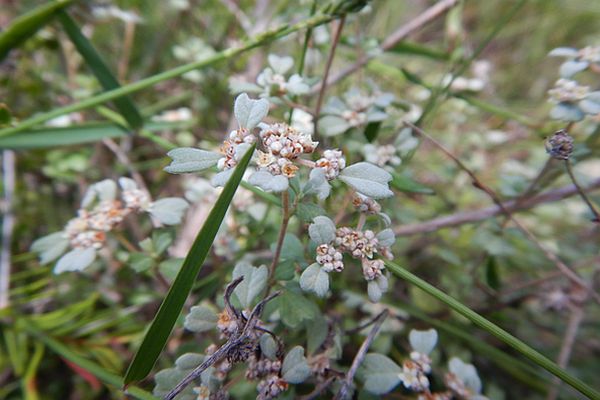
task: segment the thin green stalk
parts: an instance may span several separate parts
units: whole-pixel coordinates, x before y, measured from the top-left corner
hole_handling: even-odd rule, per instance
[[[193,70],[204,68],[235,57],[245,52],[286,36],[294,32],[323,24],[339,17],[334,15],[324,14],[319,14],[293,25],[282,26],[263,33],[247,41],[239,47],[226,49],[212,56],[199,61],[188,63],[152,76],[97,95],[64,107],[60,107],[48,112],[37,115],[23,121],[18,125],[0,130],[0,137],[6,136],[17,133],[62,115],[84,110],[155,85],[163,81],[177,77]]]
[[[513,348],[525,357],[546,370],[574,388],[589,398],[595,400],[600,400],[600,393],[579,379],[573,376],[549,359],[509,333],[450,296],[398,265],[391,261],[386,260],[385,263],[388,269],[396,275],[414,285],[448,306],[452,309],[468,319],[473,323]]]

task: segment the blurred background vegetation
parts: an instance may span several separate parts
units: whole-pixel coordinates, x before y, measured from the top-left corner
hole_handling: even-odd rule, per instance
[[[13,205],[15,220],[11,246],[10,307],[0,311],[0,398],[88,399],[119,398],[120,378],[171,277],[163,254],[155,259],[162,272],[137,273],[126,266],[132,261],[124,250],[114,254],[109,273],[53,275],[49,266],[40,266],[28,247],[36,238],[61,229],[77,208],[83,192],[91,182],[129,174],[131,167],[142,174],[154,196],[183,194],[182,178],[164,173],[166,149],[144,136],[116,136],[132,165],[124,165],[101,140],[86,140],[82,144],[54,143],[53,135],[18,143],[18,134],[0,139],[0,147],[16,149],[16,184]],[[586,0],[529,0],[504,24],[462,76],[483,81],[481,91],[456,90],[440,98],[421,125],[478,174],[481,179],[507,201],[523,193],[548,161],[543,139],[564,126],[548,119],[547,91],[558,77],[559,60],[547,57],[548,52],[558,46],[581,47],[600,44],[600,3]],[[432,232],[401,236],[393,249],[399,263],[489,318],[552,359],[557,360],[573,311],[569,303],[576,294],[533,243],[500,216]],[[68,10],[123,85],[197,59],[208,47],[219,52],[271,27],[307,18],[312,1],[228,1],[214,0],[116,1],[79,1]],[[465,1],[352,75],[327,90],[328,97],[370,80],[421,111],[427,102],[426,87],[437,87],[445,74],[470,57],[518,2],[511,0]],[[304,34],[300,32],[184,77],[165,81],[130,96],[147,119],[185,106],[192,118],[157,126],[153,134],[178,147],[220,140],[230,125],[231,95],[228,78],[240,75],[252,79],[265,67],[267,53],[299,57]],[[0,97],[15,122],[91,96],[102,89],[55,19],[0,62]],[[453,331],[467,332],[505,353],[515,354],[409,284],[397,280],[384,302],[395,304],[406,312],[405,325],[421,327],[439,324],[443,352],[462,354],[476,364],[490,398],[544,398],[551,377],[533,368],[534,380],[522,379],[510,363]],[[383,203],[396,228],[463,211],[472,211],[493,205],[489,198],[471,185],[470,179],[436,148],[424,142],[398,169],[403,175],[434,191],[433,195],[404,192]],[[518,214],[520,220],[569,265],[591,282],[600,266],[598,229],[578,196],[544,204]],[[375,51],[377,43],[435,2],[422,0],[373,0],[370,11],[350,16],[333,64],[333,72],[353,63],[360,55]],[[596,386],[600,370],[600,311],[597,304],[586,300],[567,370]],[[576,125],[571,132],[575,140],[575,172],[584,185],[600,175],[598,135],[593,135],[598,121],[588,120]],[[214,254],[194,289],[195,299],[215,295],[233,263]],[[66,126],[71,137],[86,137],[77,124],[92,121],[114,127],[114,115],[104,108],[93,108],[52,123]],[[0,10],[0,27],[5,28],[18,16],[46,2],[3,0]],[[540,185],[549,190],[571,184],[563,169],[554,165]],[[166,351],[171,355],[196,346],[189,336],[177,332]],[[307,75],[321,77],[330,42],[315,45],[322,62],[307,67]],[[276,233],[276,226],[253,240],[255,248],[268,248]],[[573,390],[563,388],[560,398],[579,398]],[[381,133],[380,142],[394,140],[392,130]],[[351,288],[356,282],[349,278],[336,286]],[[393,343],[389,354],[395,355],[404,345]],[[162,367],[172,364],[172,357],[159,360]],[[128,227],[124,233],[136,239],[135,229]],[[262,229],[258,223],[247,225],[250,231]],[[237,4],[238,13],[226,3]],[[151,226],[136,227],[143,233]]]

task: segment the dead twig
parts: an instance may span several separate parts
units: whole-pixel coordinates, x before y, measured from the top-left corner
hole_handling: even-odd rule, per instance
[[[382,51],[387,51],[416,31],[425,25],[435,20],[457,4],[459,0],[442,0],[429,8],[392,33],[382,42],[381,47]],[[325,76],[323,86],[330,86],[359,70],[378,55],[363,55],[352,65],[334,75],[328,80]],[[314,88],[310,93],[314,94],[318,93],[318,89]]]
[[[164,396],[163,400],[172,400],[179,394],[193,381],[199,377],[208,368],[226,357],[239,347],[244,345],[251,338],[253,330],[255,330],[259,318],[266,304],[271,300],[282,293],[278,291],[266,297],[256,305],[247,319],[244,326],[240,328],[229,338],[225,344],[208,357],[171,390],[168,394]],[[236,287],[243,279],[243,275],[230,283],[226,289],[225,296],[226,310],[236,316],[242,315],[230,305],[230,297]],[[238,323],[241,320],[237,319]]]
[[[368,350],[372,342],[377,334],[389,312],[387,309],[379,314],[376,318],[373,327],[359,349],[345,378],[340,389],[334,398],[336,400],[343,400],[348,399],[351,393],[352,384],[354,377]]]
[[[582,187],[581,187],[576,178],[573,171],[572,165],[569,159],[565,159],[565,166],[568,174],[579,195],[586,204],[591,212],[594,216],[593,222],[600,223],[600,213],[596,207],[589,198]]]
[[[455,213],[453,214],[432,219],[421,223],[409,224],[398,227],[394,230],[397,236],[408,236],[423,233],[433,232],[444,228],[479,222],[503,213],[503,209],[497,205],[492,206],[473,211]],[[508,201],[502,203],[503,208],[512,213],[527,210],[537,206],[541,204],[558,201],[575,195],[579,192],[574,185],[568,185],[563,187],[545,192],[541,194],[527,198],[520,198]],[[585,189],[587,192],[600,188],[600,178],[592,181]]]
[[[600,296],[575,272],[563,262],[549,249],[540,242],[531,231],[517,220],[508,209],[505,208],[503,203],[492,189],[483,183],[466,165],[439,142],[429,135],[422,129],[415,125],[409,122],[404,122],[405,126],[410,127],[414,131],[426,139],[454,161],[457,166],[469,175],[475,187],[485,192],[500,209],[504,215],[514,223],[520,231],[524,233],[537,248],[542,251],[546,258],[554,264],[562,273],[574,283],[586,289],[595,300],[600,304]]]
[[[345,15],[340,18],[337,27],[333,41],[326,64],[322,82],[320,88],[316,106],[314,114],[314,130],[315,134],[318,134],[318,121],[324,97],[325,91],[327,87],[327,81],[337,46],[338,45],[345,22]]]

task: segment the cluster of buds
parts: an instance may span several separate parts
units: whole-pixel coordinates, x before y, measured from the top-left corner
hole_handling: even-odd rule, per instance
[[[298,167],[292,163],[296,160],[303,154],[311,154],[319,143],[312,141],[311,135],[300,131],[284,123],[276,123],[269,125],[263,125],[260,134],[261,141],[266,152],[259,152],[259,156],[257,162],[259,169],[266,170],[272,175],[283,175],[287,178],[295,177]]]
[[[340,171],[346,167],[346,161],[341,150],[333,149],[328,149],[323,152],[322,158],[321,158],[315,162],[315,168],[321,168],[324,170],[327,180],[332,180],[338,177]]]
[[[357,127],[362,125],[367,122],[367,114],[364,112],[352,110],[344,110],[341,115],[348,123],[352,127]]]
[[[333,246],[328,244],[322,244],[317,247],[316,252],[317,255],[316,258],[317,263],[321,265],[323,269],[327,272],[335,271],[340,272],[344,269],[343,258],[342,253]]]
[[[578,60],[585,61],[591,63],[600,63],[600,46],[587,46],[578,50]]]
[[[375,200],[369,197],[363,195],[359,193],[355,193],[352,200],[352,203],[359,212],[364,213],[370,215],[375,215],[381,213],[381,207],[379,203]]]
[[[224,141],[219,149],[223,157],[218,160],[217,167],[221,170],[227,170],[233,168],[237,165],[239,159],[245,151],[245,146],[241,148],[244,151],[240,151],[239,145],[243,144],[252,145],[256,140],[255,136],[247,129],[243,128],[238,129],[230,132],[229,138]]]
[[[421,364],[415,361],[411,360],[404,360],[402,367],[402,373],[400,373],[400,378],[404,386],[408,389],[418,392],[429,390],[429,380],[426,374],[431,370],[429,365],[429,371],[427,372],[422,368]]]
[[[273,374],[268,376],[264,379],[259,382],[257,386],[258,395],[256,400],[268,400],[273,399],[277,397],[282,393],[288,389],[289,384],[276,374]]]
[[[353,258],[361,259],[368,258],[372,258],[378,251],[378,240],[374,232],[370,230],[361,231],[348,227],[342,227],[337,229],[334,243],[344,252],[351,254]]]
[[[554,87],[548,91],[549,97],[550,95],[550,100],[556,103],[567,102],[577,102],[584,99],[590,91],[590,87],[579,85],[578,81],[562,78],[557,80]]]
[[[239,324],[235,316],[232,316],[228,310],[224,309],[221,313],[218,314],[217,324],[217,328],[220,333],[220,339],[226,339],[230,337],[237,332],[239,328]]]
[[[363,154],[364,153],[366,161],[370,162],[377,165],[381,167],[388,166],[394,167],[400,165],[402,161],[398,154],[398,150],[396,146],[392,144],[382,145],[368,144],[364,146]]]

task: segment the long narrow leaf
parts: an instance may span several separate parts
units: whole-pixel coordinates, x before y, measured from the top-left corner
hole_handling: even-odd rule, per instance
[[[255,147],[253,145],[243,157],[225,186],[194,242],[174,282],[159,309],[144,339],[127,371],[124,381],[125,385],[145,378],[151,370],[165,345],[193,285],[199,271],[211,247],[220,226],[250,160]]]
[[[239,47],[226,49],[207,58],[182,65],[141,80],[121,86],[122,87],[101,93],[73,104],[62,107],[31,117],[15,126],[0,129],[0,137],[7,136],[33,127],[53,118],[92,107],[124,96],[155,85],[160,82],[177,77],[190,71],[213,65],[221,61],[233,58],[245,52],[284,37],[297,31],[321,25],[335,19],[335,15],[319,14],[292,25],[284,25],[260,34],[246,41]]]
[[[105,138],[113,138],[127,136],[127,131],[117,125],[110,123],[87,123],[85,124],[63,127],[47,127],[23,132],[17,135],[0,138],[0,149],[31,149],[80,144],[99,141]],[[187,122],[151,122],[146,124],[145,129],[150,132],[156,132],[176,128],[184,128],[190,124]]]
[[[3,61],[10,51],[18,46],[27,39],[36,33],[40,29],[44,27],[50,20],[56,16],[56,12],[70,5],[75,0],[58,0],[40,6],[17,18],[0,34],[0,62]]]
[[[386,259],[385,263],[388,269],[396,275],[414,285],[448,306],[452,309],[468,319],[473,323],[513,348],[521,354],[533,362],[559,378],[589,398],[595,400],[600,400],[600,393],[579,379],[571,375],[555,363],[520,340],[501,328],[472,310],[455,299],[398,265]]]
[[[92,72],[106,91],[120,88],[121,86],[99,54],[87,38],[83,34],[73,19],[63,10],[58,11],[58,17],[66,33]],[[140,113],[131,99],[127,95],[114,100],[115,105],[123,117],[127,120],[128,124],[131,128],[136,129],[143,125],[143,120]]]
[[[25,325],[25,329],[53,351],[65,359],[75,364],[89,372],[105,383],[115,388],[121,387],[121,378],[118,376],[107,371],[98,365],[74,352],[67,346],[47,335],[32,323],[21,319],[19,323]],[[158,398],[147,392],[137,387],[128,387],[127,394],[134,398],[142,400],[158,400]]]

